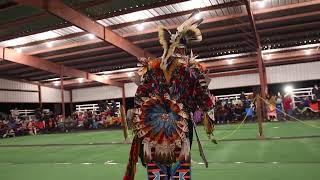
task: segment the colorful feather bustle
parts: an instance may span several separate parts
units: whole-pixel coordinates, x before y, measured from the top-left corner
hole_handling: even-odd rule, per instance
[[[178,27],[175,34],[171,34],[171,32],[163,27],[159,27],[159,41],[163,48],[163,54],[161,58],[147,59],[145,58],[140,61],[142,65],[138,72],[141,77],[141,81],[138,86],[135,97],[135,109],[133,119],[133,131],[135,136],[130,153],[130,156],[124,180],[134,180],[134,176],[138,159],[140,157],[142,164],[146,164],[148,169],[148,177],[153,180],[163,175],[168,179],[174,176],[182,177],[186,176],[191,180],[190,160],[191,162],[190,149],[192,144],[193,130],[193,123],[190,114],[200,107],[203,111],[209,111],[213,107],[207,87],[207,82],[204,75],[205,67],[198,63],[192,51],[189,56],[180,54],[175,50],[191,42],[202,40],[202,36],[198,26],[202,20],[194,20],[193,15],[184,23]],[[208,135],[213,132],[213,124],[207,116],[204,120]],[[185,174],[179,174],[181,170]]]

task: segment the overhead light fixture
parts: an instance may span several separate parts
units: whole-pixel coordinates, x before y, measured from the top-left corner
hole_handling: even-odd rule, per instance
[[[93,34],[88,34],[88,38],[92,40],[93,39],[95,39],[95,35]]]
[[[77,79],[79,83],[83,83],[84,82],[84,78],[79,78]]]
[[[137,25],[137,29],[140,31],[144,30],[144,25],[145,24],[141,23]]]
[[[264,56],[266,60],[270,60],[272,55],[270,54],[266,54],[268,55],[264,55]]]
[[[105,80],[110,79],[110,75],[103,75],[103,77]]]
[[[310,49],[309,50],[305,50],[305,54],[307,55],[311,55],[312,53]]]
[[[22,48],[17,48],[15,49],[18,53],[22,53]]]
[[[227,63],[230,65],[233,64],[233,59],[229,59],[228,61],[227,59]]]
[[[259,8],[264,8],[265,6],[265,2],[263,1],[257,1],[257,4]]]
[[[51,42],[47,42],[46,45],[49,49],[50,48],[53,46],[53,43]]]
[[[53,84],[55,86],[59,86],[60,85],[60,81],[54,81]]]
[[[134,76],[134,72],[129,72],[128,75],[128,77],[133,77]]]
[[[201,19],[201,17],[200,12],[198,13],[193,17],[197,20]]]

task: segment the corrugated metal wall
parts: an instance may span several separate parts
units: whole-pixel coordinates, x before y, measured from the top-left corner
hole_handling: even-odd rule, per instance
[[[278,83],[288,82],[299,81],[312,80],[316,80],[320,79],[320,61],[315,62],[305,63],[288,65],[276,66],[268,67],[266,68],[267,78],[269,84]]]
[[[100,100],[111,99],[122,98],[122,89],[118,87],[110,86],[101,86],[99,87],[95,87],[79,89],[72,90],[73,103],[74,102],[82,102]]]
[[[39,97],[38,92],[31,92],[13,91],[0,91],[0,102],[7,103],[39,103]]]
[[[309,63],[305,63],[288,65],[268,67],[266,68],[267,78],[269,84],[275,83],[279,83],[296,81],[313,80],[320,79],[320,62],[311,62]],[[80,102],[96,100],[122,98],[121,88],[114,87],[110,86],[104,86],[102,87],[96,87],[73,90],[73,96],[74,102]],[[213,78],[209,85],[209,89],[212,90],[217,89],[232,88],[249,86],[260,85],[259,74],[257,73],[255,74],[248,74],[232,76],[221,77]],[[134,97],[137,89],[136,83],[125,83],[125,91],[126,97]]]
[[[21,82],[3,79],[0,79],[0,102],[9,103],[38,103],[39,101],[38,91],[38,87],[37,85]]]
[[[21,90],[38,91],[38,86],[34,84],[32,84],[21,82],[9,80],[4,79],[0,79],[0,89],[4,89]]]
[[[51,88],[49,87],[41,86],[41,92],[42,102],[45,103],[61,103],[61,93],[60,89]],[[64,91],[64,101],[67,102],[65,103],[70,102],[70,92],[68,91]]]
[[[228,76],[224,77],[220,77],[212,78],[211,82],[208,87],[211,90],[215,89],[232,88],[238,87],[251,86],[260,84],[259,77],[259,75],[257,74],[243,74],[245,75]]]

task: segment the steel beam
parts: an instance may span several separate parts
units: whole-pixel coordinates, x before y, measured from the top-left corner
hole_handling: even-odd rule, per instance
[[[65,119],[65,114],[66,116],[65,111],[65,106],[64,91],[64,76],[63,78],[64,71],[65,71],[63,66],[61,66],[60,69],[60,83],[61,99],[61,107],[63,119]]]
[[[118,29],[123,28],[127,26],[143,23],[154,21],[156,21],[173,18],[181,16],[188,15],[194,12],[194,8],[190,10],[183,11],[167,14],[166,14],[145,19],[141,20],[132,21],[124,23],[112,25],[108,27],[111,29]],[[220,4],[199,8],[197,10],[201,11],[200,12],[213,10],[225,8],[230,7],[238,6],[243,5],[243,2],[241,2],[245,0],[241,0],[237,1],[233,1]]]
[[[60,0],[51,1],[45,0],[41,1],[37,0],[16,0],[16,2],[26,5],[29,5],[37,8],[41,8],[45,9],[52,14],[67,21],[76,26],[84,30],[93,34],[100,39],[105,41],[121,49],[138,58],[143,57],[154,57],[153,55],[145,51],[119,35],[111,30],[98,23],[77,11],[71,8],[66,5]]]
[[[64,68],[63,75],[73,77],[82,78],[91,80],[99,82],[104,84],[108,84],[122,87],[122,83],[115,82],[110,80],[104,80],[102,77],[76,69],[68,67],[55,63],[51,62],[47,60],[32,56],[19,53],[12,49],[4,48],[0,48],[0,54],[2,54],[4,60],[7,60],[16,63],[32,67],[49,72],[60,75],[61,73],[61,67],[63,67]]]
[[[220,77],[233,76],[247,74],[254,74],[258,73],[258,69],[256,68],[252,69],[248,69],[242,70],[232,71],[217,73],[213,73],[209,74],[209,77],[212,78]]]

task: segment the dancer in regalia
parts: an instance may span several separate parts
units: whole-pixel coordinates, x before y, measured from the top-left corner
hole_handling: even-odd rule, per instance
[[[162,57],[158,58],[146,58],[140,61],[144,66],[138,71],[141,78],[135,97],[135,107],[134,116],[132,121],[133,125],[134,138],[132,143],[129,160],[124,178],[124,180],[134,180],[138,158],[139,156],[142,164],[147,168],[148,179],[157,180],[176,180],[191,179],[191,162],[190,151],[192,143],[194,123],[190,114],[199,108],[206,112],[212,110],[213,104],[210,98],[207,88],[210,79],[204,76],[205,68],[197,62],[191,50],[190,55],[186,55],[187,49],[187,45],[194,41],[202,41],[202,36],[198,26],[203,20],[196,20],[194,12],[188,20],[178,27],[175,34],[171,34],[171,32],[163,27],[159,27],[159,38],[164,50]],[[210,138],[213,130],[213,124],[208,115],[206,114],[203,123]],[[202,145],[198,140],[198,145]]]

